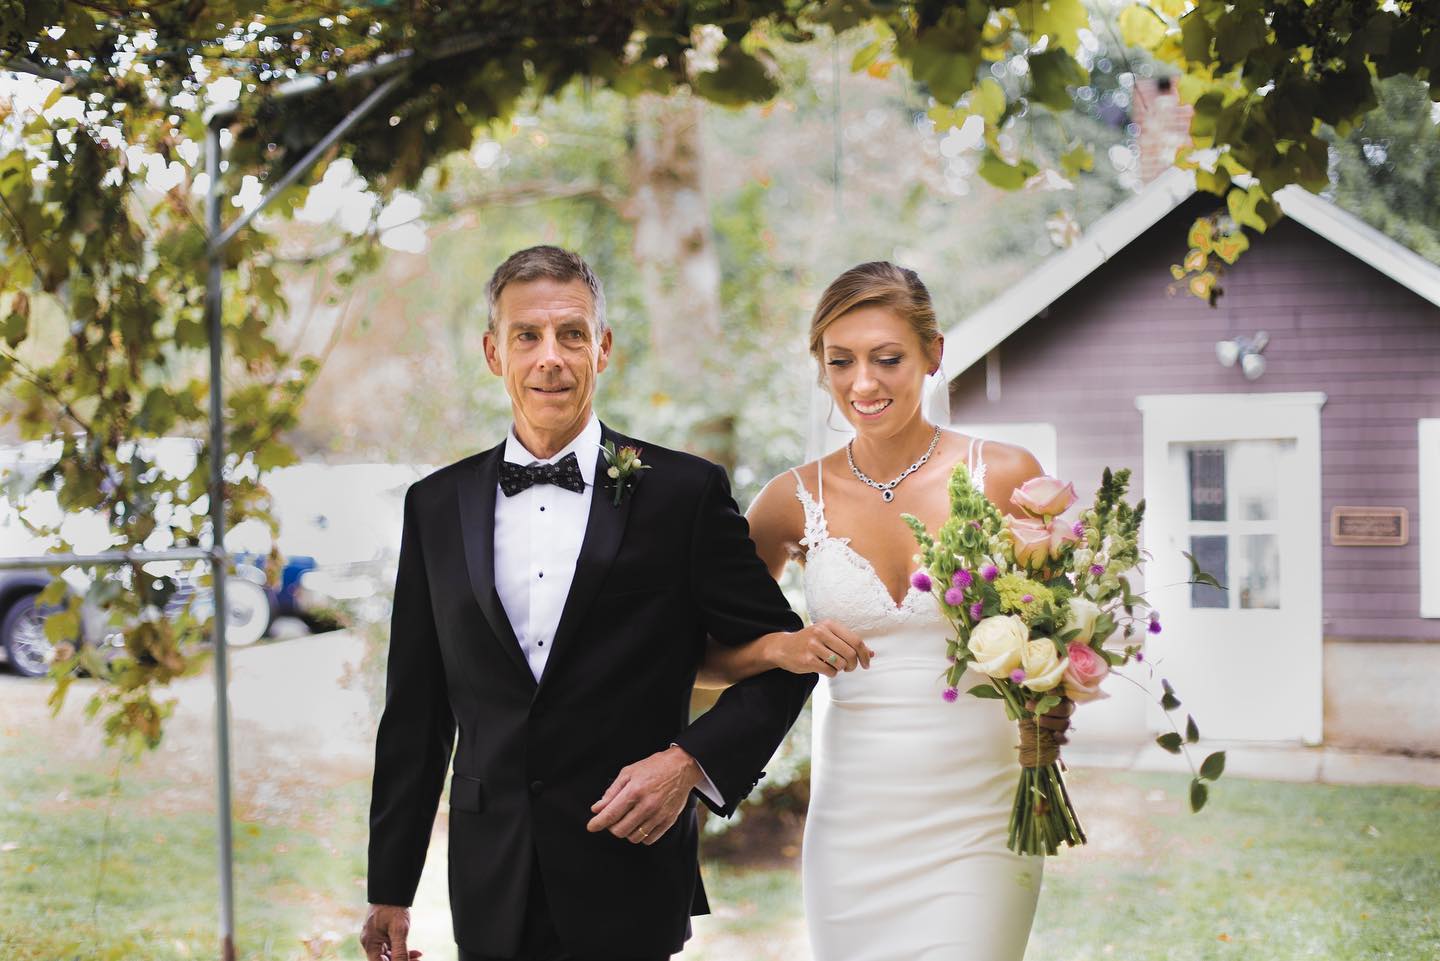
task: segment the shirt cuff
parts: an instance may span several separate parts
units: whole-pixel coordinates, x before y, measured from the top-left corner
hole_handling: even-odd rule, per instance
[[[699,792],[717,808],[723,808],[725,804],[723,796],[705,771],[699,760],[692,757],[701,774],[702,781],[694,787]],[[679,746],[672,742],[671,747]]]

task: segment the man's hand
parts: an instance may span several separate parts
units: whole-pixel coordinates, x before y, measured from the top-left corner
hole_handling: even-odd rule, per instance
[[[409,907],[371,904],[359,939],[369,961],[415,961],[421,957],[423,952],[406,948],[410,924]]]
[[[590,808],[596,815],[587,825],[587,830],[593,833],[607,830],[617,837],[639,844],[652,845],[672,826],[685,806],[690,792],[702,779],[701,769],[691,756],[677,745],[623,768],[601,798]]]

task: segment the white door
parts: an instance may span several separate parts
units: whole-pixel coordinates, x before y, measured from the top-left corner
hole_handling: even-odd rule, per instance
[[[1192,713],[1206,738],[1319,743],[1323,713],[1320,554],[1319,407],[1323,394],[1266,394],[1140,398],[1145,424],[1146,547],[1153,555],[1146,584],[1160,613],[1162,631],[1147,642],[1147,652],[1159,675],[1171,681],[1185,705],[1177,715]],[[1186,583],[1191,569],[1182,552],[1189,552],[1225,589]]]

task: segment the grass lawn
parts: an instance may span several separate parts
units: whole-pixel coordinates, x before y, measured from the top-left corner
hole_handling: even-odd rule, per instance
[[[1186,782],[1179,777],[1080,770],[1071,781],[1092,842],[1049,861],[1029,958],[1033,961],[1258,959],[1268,961],[1298,958],[1435,960],[1440,955],[1440,791],[1417,788],[1304,785],[1223,779],[1203,814],[1190,816],[1184,802]],[[160,961],[216,957],[215,832],[207,730],[184,736],[112,782],[113,756],[97,748],[84,728],[56,721],[39,736],[11,713],[0,724],[0,956],[6,961],[133,960]],[[282,742],[265,755],[236,752],[236,862],[238,942],[242,959],[360,958],[355,936],[362,913],[368,778],[353,767],[328,770],[288,756]],[[803,961],[807,956],[796,867],[743,870],[715,863],[705,869],[715,914],[697,921],[688,961]],[[442,815],[417,904],[416,945],[430,961],[453,959],[446,910]]]

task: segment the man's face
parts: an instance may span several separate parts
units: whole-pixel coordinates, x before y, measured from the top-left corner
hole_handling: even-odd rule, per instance
[[[607,367],[612,338],[609,329],[597,339],[594,324],[594,306],[589,289],[581,280],[561,282],[543,278],[532,281],[509,283],[502,291],[497,304],[496,330],[485,334],[484,347],[490,371],[503,378],[515,418],[517,435],[528,446],[535,444],[548,450],[531,450],[538,456],[549,456],[578,434],[590,417],[597,375]]]

